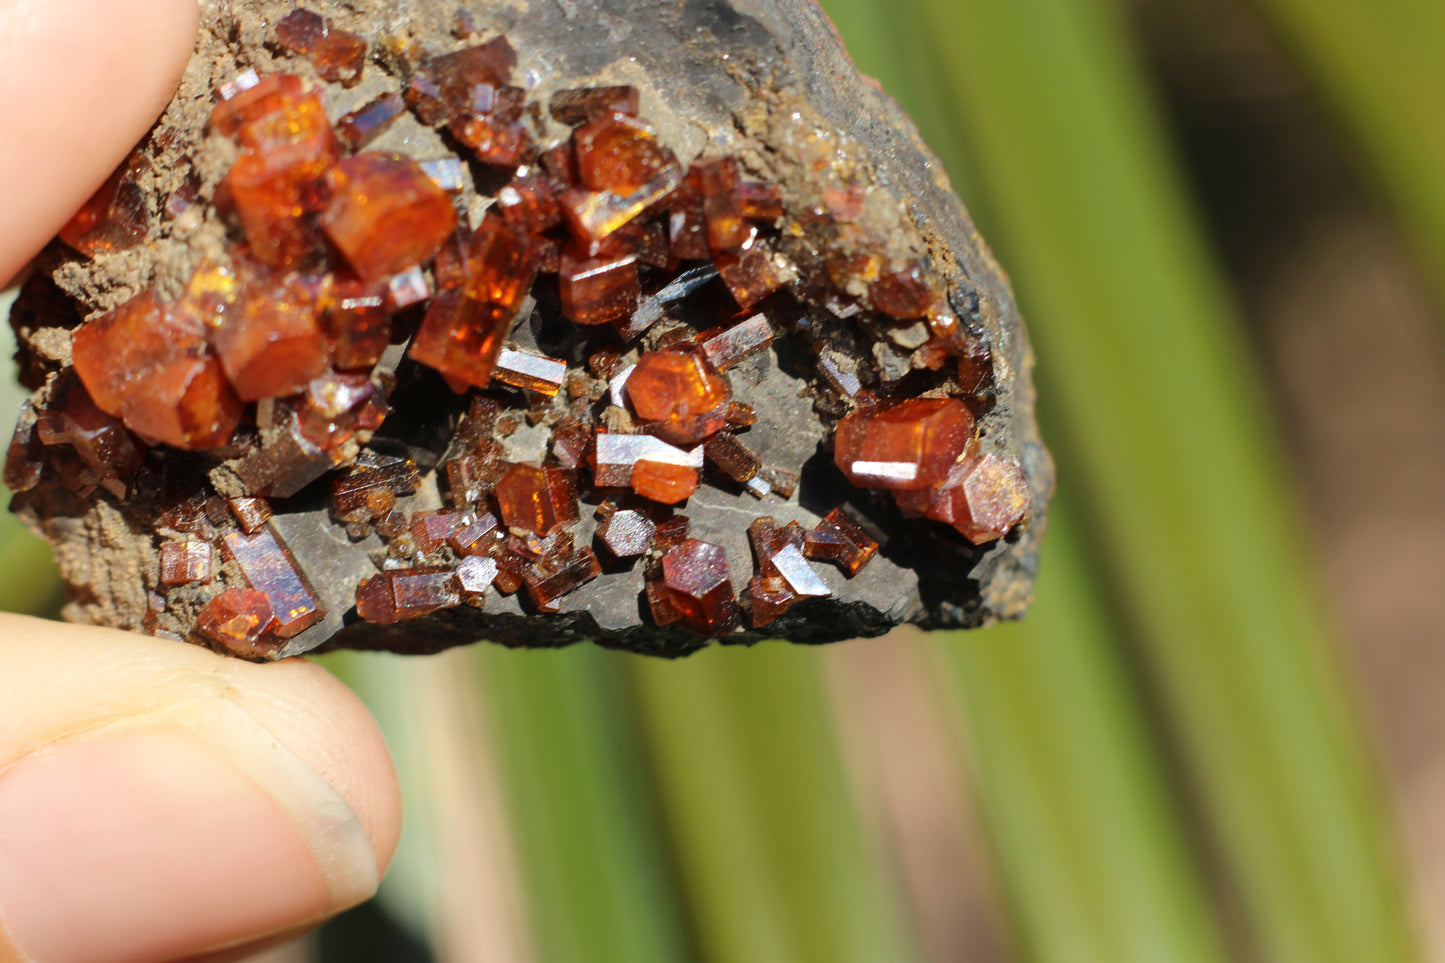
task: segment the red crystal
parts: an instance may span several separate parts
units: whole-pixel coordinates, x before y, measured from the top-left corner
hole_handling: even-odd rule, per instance
[[[42,443],[48,445],[69,444],[89,468],[103,479],[119,479],[128,475],[141,465],[144,456],[142,451],[120,421],[99,409],[82,386],[73,386],[66,396],[64,406],[59,413],[47,413],[40,418],[35,429]]]
[[[425,63],[415,74],[407,92],[408,101],[423,123],[435,125],[469,115],[475,108],[475,89],[483,84],[494,88],[506,85],[516,65],[516,55],[506,38],[498,37],[486,43],[433,58]]]
[[[249,401],[298,393],[329,368],[327,340],[318,323],[315,304],[307,290],[294,279],[270,280],[259,278],[252,284],[238,310],[228,312],[211,334],[211,341],[230,382],[241,399]]]
[[[593,551],[585,547],[578,550],[567,560],[554,569],[542,570],[531,566],[523,572],[523,581],[529,597],[541,611],[557,612],[559,600],[582,585],[598,577],[603,571]]]
[[[932,311],[938,299],[925,277],[921,267],[915,263],[893,271],[881,274],[870,288],[869,295],[875,309],[900,320],[924,317]]]
[[[327,176],[333,199],[322,216],[322,227],[363,280],[375,281],[418,265],[433,257],[456,228],[457,215],[449,197],[410,159],[400,155],[365,153],[341,160]]]
[[[1026,479],[1019,464],[991,453],[975,456],[954,467],[940,486],[931,490],[900,492],[895,495],[900,507],[908,514],[921,515],[949,524],[975,544],[984,544],[1001,538],[1020,522],[1032,501]]]
[[[532,169],[521,173],[498,192],[496,206],[507,221],[515,227],[530,234],[539,234],[561,223],[562,215],[551,179],[542,172]]]
[[[559,90],[554,93],[549,104],[550,113],[558,122],[572,126],[583,124],[595,118],[619,114],[635,116],[639,109],[639,91],[633,86],[603,86]]]
[[[369,368],[379,361],[390,342],[391,334],[390,311],[378,289],[355,282],[339,282],[327,303],[323,315],[324,325],[331,340],[332,361],[338,369]]]
[[[234,654],[244,657],[265,657],[274,652],[278,644],[271,630],[276,621],[266,593],[256,590],[232,588],[224,591],[210,600],[197,617],[196,626],[199,633]]]
[[[934,399],[912,399],[875,411],[857,410],[839,422],[835,438],[835,462],[852,484],[861,487],[901,490],[927,489],[942,484],[973,436],[973,418],[961,400]]]
[[[875,556],[879,544],[840,509],[833,509],[812,531],[808,532],[803,550],[807,558],[834,562],[851,579]]]
[[[248,497],[227,499],[227,506],[246,533],[253,534],[266,524],[273,514],[268,502],[264,498]]]
[[[708,246],[711,252],[716,253],[736,251],[748,245],[756,236],[756,227],[745,218],[737,193],[739,174],[736,161],[731,157],[700,162],[694,165],[689,176],[701,196],[707,225]]]
[[[703,352],[719,370],[726,370],[747,358],[768,348],[774,341],[772,326],[765,315],[758,313],[739,323],[720,332],[704,341],[702,345]]]
[[[644,352],[626,383],[626,396],[635,414],[648,424],[648,431],[675,445],[695,445],[723,428],[726,422],[728,406],[732,395],[727,379],[701,354],[683,348]]]
[[[168,542],[162,545],[160,563],[160,584],[170,586],[194,583],[209,583],[212,578],[212,548],[208,543],[200,541]]]
[[[672,152],[661,144],[654,129],[641,121],[622,113],[613,113],[594,119],[576,130],[573,136],[578,172],[583,185],[591,191],[608,191],[621,195],[629,194],[642,188],[676,165]]]
[[[613,556],[620,559],[643,555],[652,549],[657,525],[645,515],[634,509],[611,510],[598,526],[597,537]]]
[[[563,314],[578,324],[601,324],[628,316],[635,310],[640,296],[640,289],[635,254],[589,256],[570,245],[562,250],[558,275]]]
[[[740,483],[747,483],[758,475],[763,466],[757,455],[735,436],[727,433],[719,433],[708,440],[704,448],[707,460],[716,466],[727,476]]]
[[[792,592],[787,582],[781,575],[768,577],[756,576],[751,579],[748,593],[752,603],[751,610],[751,621],[754,628],[761,628],[771,624],[798,600],[798,596]]]
[[[276,23],[275,34],[278,45],[287,50],[302,55],[311,55],[317,50],[320,42],[328,33],[329,25],[325,17],[314,12],[298,8],[293,10]]]
[[[563,215],[574,237],[592,251],[592,246],[604,240],[672,192],[681,180],[681,174],[674,164],[662,168],[652,180],[627,194],[608,190],[592,191],[578,188],[567,190],[561,198]]]
[[[335,125],[341,138],[352,151],[360,150],[385,132],[406,110],[405,102],[399,94],[388,94],[342,116]]]
[[[788,281],[788,277],[778,265],[768,244],[760,241],[738,254],[726,253],[717,255],[715,262],[719,272],[734,299],[743,310],[748,310],[764,298],[783,287]]]
[[[416,512],[412,517],[410,528],[414,545],[422,554],[432,554],[441,548],[459,527],[460,516],[452,513],[435,511]]]
[[[497,484],[495,492],[503,521],[511,528],[523,529],[546,537],[561,526],[579,519],[574,477],[565,469],[524,464],[517,464],[510,467]]]
[[[123,419],[134,432],[179,448],[205,448],[224,443],[239,422],[242,405],[224,379],[216,359],[209,355],[202,326],[170,311],[148,291],[112,311],[86,322],[72,333],[72,360],[77,373],[100,409]]]
[[[228,533],[224,540],[226,548],[239,565],[248,582],[268,599],[276,621],[274,631],[280,638],[291,638],[324,618],[326,613],[317,596],[284,544],[268,526],[251,535],[240,533]]]
[[[456,530],[448,537],[448,543],[460,556],[478,556],[490,554],[500,541],[503,533],[498,521],[490,512],[485,514]]]
[[[318,74],[322,79],[348,87],[353,86],[361,80],[369,47],[367,40],[357,34],[342,30],[330,29],[317,45],[312,58]]]
[[[567,374],[567,366],[565,361],[526,351],[520,351],[504,347],[499,356],[493,374],[494,379],[510,386],[538,393],[549,397],[557,394]]]
[[[147,233],[145,191],[139,186],[139,178],[146,168],[138,158],[132,157],[120,166],[59,232],[60,239],[80,254],[93,258],[99,254],[130,249],[144,241]]]
[[[454,571],[443,567],[418,567],[387,571],[367,579],[357,587],[357,614],[368,622],[386,624],[422,618],[440,609],[452,607],[460,603],[461,586]]]
[[[452,128],[458,139],[473,150],[479,160],[484,163],[505,167],[515,167],[523,162],[531,139],[526,129],[522,124],[492,115],[471,117],[460,124],[454,123]]]
[[[736,601],[730,578],[726,551],[721,546],[689,538],[665,554],[661,561],[662,578],[658,587],[660,596],[680,614],[681,619],[697,632],[710,636],[723,636],[739,627],[741,614]]]
[[[784,213],[781,190],[777,185],[759,182],[744,182],[738,184],[734,192],[738,209],[742,216],[751,220],[762,222],[772,222],[782,217]]]

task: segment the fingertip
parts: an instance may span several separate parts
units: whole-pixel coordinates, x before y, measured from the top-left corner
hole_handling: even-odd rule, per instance
[[[195,42],[199,14],[196,0],[0,0],[0,131],[0,181],[8,200],[0,209],[0,284],[15,274],[109,175],[158,117],[173,94]]]
[[[190,645],[110,630],[0,615],[0,960],[9,942],[40,958],[71,961],[169,958],[243,944],[306,928],[371,896],[395,850],[401,822],[399,788],[382,734],[361,701],[329,673],[300,659],[266,666],[242,662]]]
[[[237,692],[238,701],[267,728],[283,735],[288,748],[328,781],[350,804],[366,831],[383,875],[398,846],[402,823],[402,800],[394,766],[382,731],[361,699],[338,679],[319,666],[298,658],[265,666],[231,660],[227,670],[244,680]]]

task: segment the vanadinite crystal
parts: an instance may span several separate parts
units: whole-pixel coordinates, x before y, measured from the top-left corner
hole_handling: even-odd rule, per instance
[[[193,641],[253,660],[283,658],[332,644],[423,651],[484,637],[516,645],[556,645],[582,638],[663,655],[775,636],[815,642],[881,633],[896,623],[973,624],[1022,614],[1051,479],[1032,424],[1028,348],[1000,274],[886,98],[859,79],[790,0],[758,0],[767,17],[716,18],[701,6],[641,0],[621,25],[594,0],[529,8],[525,46],[501,34],[490,5],[419,5],[400,36],[389,0],[351,0],[316,10],[202,0],[205,62],[188,73],[174,110],[62,230],[14,308],[24,382],[35,392],[18,420],[5,471],[21,515],[60,544],[76,617]],[[77,550],[87,533],[104,533],[105,551]]]

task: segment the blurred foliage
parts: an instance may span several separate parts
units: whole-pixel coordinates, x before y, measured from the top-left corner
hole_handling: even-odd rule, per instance
[[[1103,0],[831,0],[826,3],[857,62],[908,108],[1011,275],[1038,352],[1042,417],[1062,478],[1034,614],[1021,625],[890,642],[934,671],[907,698],[937,708],[952,774],[968,780],[977,807],[945,814],[953,829],[984,838],[1011,957],[1053,963],[1213,963],[1227,959],[1322,963],[1407,963],[1418,958],[1388,821],[1302,543],[1295,493],[1249,350],[1155,113],[1153,91],[1120,8]],[[392,741],[410,805],[403,846],[378,905],[404,945],[429,946],[438,959],[559,963],[667,960],[890,963],[941,956],[897,833],[853,762],[879,747],[861,745],[840,677],[859,670],[837,651],[767,645],[748,650],[718,648],[673,665],[592,649],[523,653],[488,647],[423,661],[343,653],[326,662],[369,700]],[[1391,17],[1345,0],[1256,0],[1354,135],[1356,145],[1433,265],[1445,269],[1445,137],[1433,119],[1445,15],[1437,4],[1390,2]],[[0,605],[41,612],[55,591],[40,545],[8,519],[0,527],[7,576]],[[327,958],[368,959],[365,939],[320,940]]]

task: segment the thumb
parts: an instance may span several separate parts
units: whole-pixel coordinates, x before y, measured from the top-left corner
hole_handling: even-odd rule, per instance
[[[175,959],[304,929],[371,896],[396,846],[400,823],[399,791],[382,735],[360,701],[322,668],[297,660],[270,665],[243,663],[189,645],[102,629],[0,615],[0,957],[48,963],[140,963]]]
[[[0,231],[0,288],[67,221],[141,138],[171,98],[194,42],[198,10],[195,0],[0,0]]]

